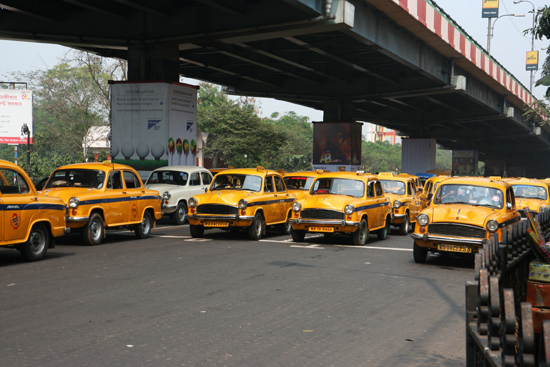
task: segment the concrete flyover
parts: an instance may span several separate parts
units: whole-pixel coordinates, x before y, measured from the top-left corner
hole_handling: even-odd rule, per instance
[[[160,0],[152,2],[136,0],[93,1],[89,0],[44,0],[37,2],[23,2],[15,0],[0,0],[0,39],[54,43],[94,52],[103,56],[126,59],[129,63],[129,80],[148,80],[179,81],[179,75],[223,85],[227,93],[263,97],[270,97],[323,110],[325,121],[366,121],[392,128],[411,138],[434,138],[447,149],[478,149],[480,160],[499,159],[511,165],[524,167],[526,176],[550,178],[550,129],[524,118],[523,112],[534,100],[528,89],[495,60],[433,1],[427,0],[194,0],[188,1]]]

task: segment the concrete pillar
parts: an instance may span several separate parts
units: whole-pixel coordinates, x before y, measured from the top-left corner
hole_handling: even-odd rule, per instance
[[[436,139],[430,138],[422,139],[402,138],[402,165],[401,172],[414,175],[418,173],[423,173],[435,169],[436,157]]]
[[[179,52],[177,44],[167,45],[142,44],[138,45],[130,45],[128,51],[128,81],[152,81],[175,82],[179,82],[178,62],[179,58]]]

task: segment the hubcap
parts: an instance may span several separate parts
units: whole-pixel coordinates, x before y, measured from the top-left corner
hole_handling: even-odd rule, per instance
[[[360,237],[361,243],[364,243],[366,238],[366,230],[367,226],[365,222],[361,227],[361,232]]]
[[[141,226],[143,233],[148,233],[150,225],[150,224],[146,217],[144,217],[141,223]]]
[[[178,213],[178,219],[179,221],[183,221],[185,218],[185,213],[186,215],[184,208],[179,208]]]
[[[98,240],[100,238],[101,234],[101,226],[99,222],[97,221],[93,221],[91,225],[91,233],[92,237],[94,240]]]
[[[45,245],[45,239],[40,233],[34,232],[32,232],[30,238],[30,248],[33,253],[40,253],[43,249]]]

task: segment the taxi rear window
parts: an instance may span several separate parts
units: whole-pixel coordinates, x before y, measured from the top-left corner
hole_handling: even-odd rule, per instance
[[[313,177],[299,176],[286,176],[288,177],[284,177],[284,179],[287,189],[296,190],[309,190],[314,179]]]

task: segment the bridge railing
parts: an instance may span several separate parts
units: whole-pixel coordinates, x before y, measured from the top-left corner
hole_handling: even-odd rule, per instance
[[[527,230],[530,226],[529,220],[523,220],[503,229],[502,241],[498,241],[498,236],[492,236],[475,257],[475,280],[466,282],[466,367],[512,366],[529,367],[550,367],[550,319],[542,322],[542,333],[535,334],[532,307],[531,303],[525,302],[527,293],[527,284],[529,277],[529,264],[534,258]],[[550,212],[542,212],[537,219],[543,232],[548,235],[550,228]]]

